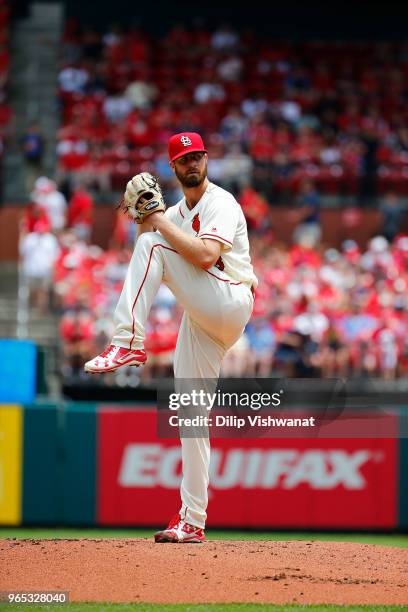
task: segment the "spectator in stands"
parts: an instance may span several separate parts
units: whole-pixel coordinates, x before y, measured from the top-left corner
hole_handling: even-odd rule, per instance
[[[239,107],[232,107],[229,111],[223,118],[220,124],[220,133],[226,142],[243,143],[248,123],[247,118],[243,116]]]
[[[105,34],[102,39],[104,44],[108,47],[114,47],[118,45],[122,42],[123,37],[123,33],[120,24],[112,24],[110,31]]]
[[[107,97],[106,98],[103,104],[103,111],[106,117],[111,124],[116,124],[122,122],[128,115],[132,109],[132,103],[126,96],[119,93],[116,93]]]
[[[394,332],[387,328],[380,331],[378,339],[379,349],[379,366],[377,376],[380,372],[383,374],[384,378],[390,380],[395,379],[397,370],[398,360],[398,350],[397,339]]]
[[[277,365],[284,376],[296,378],[317,376],[318,372],[318,345],[310,339],[310,337],[291,330],[283,334],[281,339],[277,346],[275,357]]]
[[[305,336],[310,336],[310,338],[318,343],[321,342],[329,327],[329,321],[327,316],[319,310],[322,309],[316,302],[310,303],[305,311],[295,317],[294,322],[294,329]]]
[[[241,77],[242,72],[243,68],[243,63],[240,57],[234,54],[230,54],[218,64],[216,71],[218,76],[224,81],[229,82],[239,81]]]
[[[73,194],[69,202],[68,219],[68,226],[74,230],[76,235],[82,240],[89,241],[92,227],[94,203],[92,197],[81,183],[79,183],[75,186]]]
[[[320,359],[321,373],[322,377],[329,378],[337,377],[344,378],[348,377],[349,353],[348,348],[341,340],[339,332],[333,322],[330,322],[320,347]]]
[[[374,197],[377,195],[377,183],[379,138],[377,131],[373,125],[367,124],[366,129],[361,132],[361,139],[363,150],[361,169],[360,190],[360,195],[364,203],[365,202],[372,202]]]
[[[156,97],[158,92],[156,86],[150,82],[142,80],[135,80],[129,84],[125,91],[124,96],[125,98],[134,109],[150,109],[150,108]]]
[[[149,368],[149,375],[158,378],[172,377],[172,372],[174,355],[179,327],[178,321],[173,319],[173,312],[168,308],[159,306],[160,299],[155,301],[155,305],[151,312],[149,323],[146,330],[146,345],[152,357],[152,361]],[[144,373],[144,379],[146,380],[146,373]]]
[[[241,191],[239,200],[248,224],[248,228],[258,233],[264,232],[271,226],[269,204],[256,190],[251,187],[249,181]]]
[[[58,76],[59,85],[62,92],[71,94],[76,93],[84,93],[89,77],[88,71],[79,65],[65,66],[60,72]]]
[[[72,125],[68,130],[60,130],[66,133],[61,134],[57,147],[58,162],[56,179],[59,185],[63,186],[63,190],[68,197],[75,183],[79,181],[83,181],[86,177],[87,169],[90,159],[90,149],[89,144],[82,131],[80,125]]]
[[[90,189],[96,190],[100,192],[110,192],[112,188],[111,178],[113,165],[111,151],[106,147],[98,143],[96,143],[91,146],[89,154],[89,159],[82,174],[83,178],[83,183],[87,185]]]
[[[34,232],[34,230],[38,222],[41,222],[46,225],[50,225],[49,219],[45,209],[38,204],[34,202],[30,202],[25,208],[21,224],[21,235],[24,236],[28,233]]]
[[[249,346],[249,352],[247,364],[247,375],[255,377],[265,377],[269,376],[272,370],[273,358],[274,351],[276,347],[276,335],[269,320],[263,317],[258,317],[249,322],[246,328],[245,334],[248,340]]]
[[[251,157],[242,151],[241,147],[237,144],[232,144],[224,155],[223,160],[223,175],[220,182],[227,189],[236,192],[244,186],[251,183],[253,168],[253,163]]]
[[[236,31],[234,31],[230,25],[225,23],[220,26],[214,33],[211,40],[211,45],[215,50],[220,51],[230,50],[234,49],[238,46],[239,42],[239,37]]]
[[[30,304],[44,314],[48,311],[49,305],[49,294],[53,278],[54,266],[60,251],[57,238],[50,231],[49,223],[40,220],[35,226],[33,231],[25,235],[21,241],[20,248],[20,253],[22,260],[22,272],[29,289]]]
[[[217,80],[209,79],[206,81],[204,81],[198,84],[194,92],[194,101],[198,104],[202,105],[213,102],[221,102],[225,99],[226,95],[225,89],[221,82]]]
[[[42,163],[44,154],[45,142],[38,124],[36,123],[31,123],[21,138],[21,146],[25,162],[25,183],[28,194],[33,188],[34,182],[42,173]]]
[[[35,182],[33,191],[31,195],[32,201],[44,209],[49,220],[51,229],[54,233],[58,233],[65,227],[66,219],[66,212],[67,206],[65,198],[62,193],[58,191],[56,183],[46,177],[40,177]]]
[[[302,111],[300,104],[293,99],[289,97],[285,97],[279,104],[279,112],[282,119],[290,124],[294,124],[296,126],[299,122],[301,117]]]
[[[400,227],[404,216],[404,211],[395,192],[388,192],[385,196],[381,205],[380,210],[382,217],[381,223],[378,231],[391,243],[400,231]]]
[[[317,246],[321,237],[320,214],[320,199],[319,194],[313,182],[309,180],[304,180],[300,189],[300,195],[298,199],[298,208],[294,213],[294,217],[297,221],[297,225],[293,237],[295,243],[305,245],[313,248]]]
[[[255,96],[248,97],[243,100],[240,107],[242,112],[247,118],[251,118],[260,115],[264,114],[268,109],[268,104],[267,100],[260,95],[259,96],[255,95]]]
[[[81,375],[83,371],[83,364],[91,355],[94,348],[94,341],[95,333],[93,321],[89,312],[79,306],[68,311],[62,316],[60,324],[60,336],[62,340],[63,357],[64,361],[62,367],[63,376],[67,378],[72,376]]]

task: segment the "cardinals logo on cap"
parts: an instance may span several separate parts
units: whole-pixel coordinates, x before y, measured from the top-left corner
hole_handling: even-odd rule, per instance
[[[183,132],[174,135],[169,139],[168,148],[170,162],[172,162],[188,153],[199,152],[207,153],[202,139],[199,133],[191,132]]]

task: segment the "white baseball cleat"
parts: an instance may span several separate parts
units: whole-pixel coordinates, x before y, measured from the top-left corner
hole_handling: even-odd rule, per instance
[[[165,530],[155,533],[154,538],[156,543],[205,543],[205,538],[204,529],[192,525],[187,523],[181,519],[179,514],[176,514],[170,522],[168,526]]]
[[[147,358],[145,350],[134,350],[128,349],[111,344],[99,355],[93,359],[85,363],[84,370],[88,372],[97,373],[109,372],[117,369],[123,366],[138,366],[142,365],[146,362]]]

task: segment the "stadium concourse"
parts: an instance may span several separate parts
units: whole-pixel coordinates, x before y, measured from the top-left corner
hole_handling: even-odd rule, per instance
[[[198,130],[208,143],[210,180],[233,191],[243,207],[249,224],[254,266],[260,281],[253,316],[241,341],[227,354],[223,375],[231,376],[281,374],[287,376],[381,376],[392,379],[408,374],[407,258],[408,238],[401,231],[405,213],[402,204],[408,193],[408,142],[406,92],[408,72],[408,46],[401,43],[291,43],[261,40],[248,30],[241,33],[223,25],[214,31],[177,25],[163,37],[157,39],[136,28],[125,31],[115,26],[103,34],[80,28],[74,20],[68,18],[62,40],[59,97],[62,121],[57,142],[58,165],[54,182],[39,178],[24,220],[24,233],[57,235],[58,245],[53,251],[54,266],[45,272],[54,289],[53,307],[61,311],[61,334],[64,355],[63,376],[83,376],[82,364],[108,344],[112,330],[112,315],[120,291],[135,238],[135,227],[119,216],[107,251],[90,243],[95,199],[123,191],[128,179],[136,172],[149,171],[159,177],[169,206],[181,196],[168,164],[166,146],[169,135],[179,130]],[[321,202],[331,196],[355,204],[381,208],[384,223],[363,249],[352,240],[344,240],[339,250],[321,241]],[[170,292],[163,286],[156,300],[147,331],[148,364],[140,374],[145,381],[156,375],[170,375],[180,313]],[[297,225],[291,244],[281,243],[274,221],[275,204],[295,206],[288,213]],[[120,372],[108,375],[117,382]]]

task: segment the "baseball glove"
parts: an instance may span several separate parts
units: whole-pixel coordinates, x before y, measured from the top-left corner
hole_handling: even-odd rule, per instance
[[[137,224],[142,224],[149,215],[159,211],[165,211],[166,207],[158,180],[148,172],[143,172],[136,175],[128,182],[124,196],[118,207],[131,217]]]

